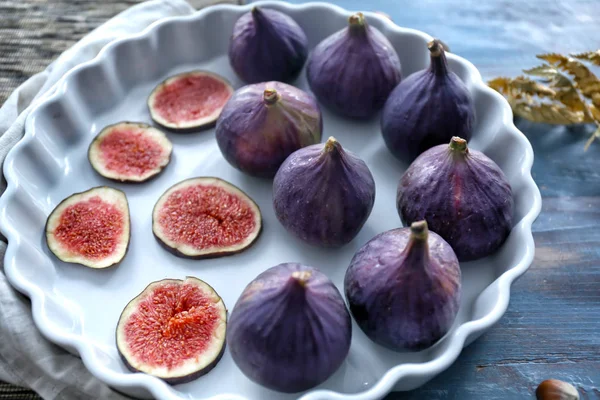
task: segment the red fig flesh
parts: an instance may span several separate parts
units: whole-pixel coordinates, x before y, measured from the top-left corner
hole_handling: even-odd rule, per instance
[[[261,232],[262,226],[260,209],[252,199],[237,187],[221,179],[212,177],[200,177],[185,180],[173,186],[162,195],[154,207],[153,216],[153,231],[159,242],[176,255],[189,258],[210,258],[237,253],[252,245]]]
[[[199,279],[188,276],[185,280],[167,279],[151,283],[143,292],[129,302],[122,313],[117,326],[116,335],[117,349],[128,369],[153,375],[173,384],[188,382],[208,372],[218,363],[225,349],[225,342],[227,310],[222,300],[213,288]]]
[[[158,174],[169,163],[172,150],[172,144],[163,132],[146,124],[130,122],[122,122],[104,128],[93,140],[88,151],[88,158],[93,168],[101,175],[109,179],[126,182],[140,182],[145,181]]]
[[[206,71],[193,71],[170,77],[155,88],[148,99],[148,105],[151,116],[154,122],[168,129],[175,130],[192,130],[212,126],[220,115],[221,111],[233,92],[233,88],[222,76]]]
[[[108,187],[96,187],[84,192],[73,194],[61,202],[51,213],[46,224],[46,240],[49,248],[56,257],[65,262],[79,264],[92,268],[106,268],[119,263],[124,257],[128,248],[130,233],[130,223],[128,203],[125,194],[118,190]]]

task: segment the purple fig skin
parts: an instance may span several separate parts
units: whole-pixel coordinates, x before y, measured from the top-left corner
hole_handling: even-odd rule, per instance
[[[339,368],[349,352],[351,340],[351,319],[340,293],[326,275],[314,268],[295,263],[284,263],[271,268],[262,273],[246,287],[236,304],[229,319],[226,338],[234,362],[249,379],[270,389],[288,393],[294,393],[309,389],[325,381]]]
[[[254,7],[251,11],[241,16],[234,26],[234,30],[230,41],[229,54],[230,64],[238,76],[247,83],[257,83],[271,80],[289,82],[298,76],[306,60],[308,52],[308,40],[302,28],[290,17],[278,11]]]
[[[397,193],[397,209],[403,224],[425,219],[431,229],[439,234],[452,246],[460,261],[469,261],[481,258],[492,254],[502,245],[511,231],[514,205],[511,187],[501,169],[489,158],[481,152],[467,148],[467,143],[464,139],[453,137],[450,143],[436,146],[426,151],[411,164],[400,180]]]
[[[225,106],[217,122],[216,137],[218,145],[225,159],[234,167],[247,174],[258,177],[273,178],[283,161],[296,150],[320,142],[323,124],[320,108],[312,95],[290,85],[279,82],[264,82],[242,87],[236,91]]]
[[[360,119],[371,118],[382,108],[390,93],[401,80],[401,66],[399,58],[388,39],[377,29],[368,25],[360,12],[349,17],[349,26],[328,37],[316,46],[309,58],[307,65],[307,77],[311,90],[322,104],[343,116]]]
[[[414,224],[409,228],[398,228],[377,235],[360,249],[354,256],[346,273],[344,284],[346,298],[352,315],[359,326],[371,340],[394,351],[418,351],[429,347],[441,339],[450,329],[458,312],[461,294],[461,273],[458,261],[450,245],[435,233],[427,230],[427,224],[422,221]]]
[[[351,152],[345,149],[331,136],[327,143],[309,146],[297,151],[285,160],[274,179],[273,192],[273,201],[275,213],[278,219],[287,230],[304,241],[313,245],[324,247],[340,247],[354,239],[364,225],[372,210],[375,198],[375,183],[372,175],[364,161]]]
[[[459,136],[467,140],[471,139],[475,116],[473,102],[466,86],[455,73],[449,70],[443,46],[439,41],[435,40],[427,44],[431,54],[431,63],[428,69],[414,73],[402,81],[392,92],[387,100],[382,113],[381,126],[383,137],[388,148],[396,158],[409,164],[423,152],[436,145],[448,143],[453,136]]]

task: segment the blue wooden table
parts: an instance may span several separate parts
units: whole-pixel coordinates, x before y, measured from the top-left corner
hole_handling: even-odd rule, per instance
[[[390,395],[386,400],[489,399],[531,399],[538,383],[545,379],[556,378],[573,383],[578,389],[583,399],[600,399],[600,141],[584,152],[584,144],[590,133],[587,127],[570,129],[516,120],[517,127],[531,140],[536,158],[532,173],[543,194],[543,211],[533,227],[537,253],[532,267],[513,287],[509,309],[498,325],[466,349],[451,368],[418,390]],[[418,0],[337,0],[332,2],[349,10],[385,11],[399,26],[419,29],[445,41],[453,52],[466,58],[476,65],[486,80],[500,75],[517,76],[523,69],[540,64],[534,55],[545,52],[577,52],[600,49],[600,0],[531,0],[527,1],[509,0]],[[297,4],[305,1],[291,0]]]
[[[548,378],[562,379],[575,384],[584,399],[600,399],[600,142],[595,144],[584,154],[583,147],[590,131],[585,128],[569,129],[517,121],[517,125],[532,142],[536,157],[533,173],[544,197],[542,213],[534,225],[536,245],[536,258],[530,270],[514,285],[509,309],[498,325],[466,349],[452,367],[421,388],[412,392],[391,394],[386,400],[456,400],[531,399],[537,383]],[[516,76],[523,69],[537,64],[534,54],[545,52],[578,52],[600,48],[600,0],[334,0],[336,4],[351,10],[378,10],[387,13],[399,25],[422,30],[447,42],[453,52],[470,60],[478,67],[485,79],[500,75]],[[45,66],[59,53],[95,26],[138,0],[116,0],[90,1],[52,0],[52,8],[37,0],[17,2],[0,0],[0,26],[18,30],[15,39],[0,41],[0,101],[22,81]],[[2,398],[11,399],[24,395],[15,389]],[[46,33],[42,41],[37,32]]]

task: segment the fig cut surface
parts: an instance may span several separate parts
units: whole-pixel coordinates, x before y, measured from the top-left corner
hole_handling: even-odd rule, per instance
[[[47,244],[50,250],[56,257],[65,262],[79,264],[92,268],[105,268],[118,264],[124,257],[128,248],[130,236],[130,222],[128,202],[125,195],[122,191],[108,187],[96,187],[83,192],[73,194],[62,201],[52,212],[48,218],[45,231]]]
[[[218,257],[238,253],[252,245],[261,233],[262,227],[262,219],[259,207],[251,198],[240,189],[230,183],[216,177],[198,177],[182,181],[168,189],[158,200],[153,210],[153,232],[158,241],[168,250],[181,257],[200,259]]]
[[[193,277],[188,277],[184,280],[167,279],[151,283],[141,293],[128,303],[121,315],[117,326],[116,335],[117,348],[121,357],[128,369],[149,374],[173,384],[189,382],[209,372],[218,362],[222,356],[225,348],[227,310],[222,300],[213,288],[203,281]]]
[[[93,140],[88,151],[88,158],[94,170],[104,177],[110,179],[123,182],[143,182],[159,174],[163,169],[169,163],[172,151],[172,144],[163,132],[147,124],[132,122],[121,122],[105,127]]]
[[[151,93],[148,100],[148,106],[151,117],[154,122],[168,129],[176,131],[188,131],[212,126],[216,121],[226,103],[234,92],[233,88],[226,79],[214,73],[206,71],[192,71],[173,76],[160,83]]]

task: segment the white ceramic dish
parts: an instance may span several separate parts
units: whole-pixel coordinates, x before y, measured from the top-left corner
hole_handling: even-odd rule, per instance
[[[190,16],[161,20],[142,33],[111,43],[93,60],[70,71],[51,94],[28,117],[25,138],[10,152],[3,167],[9,186],[0,201],[0,228],[9,241],[4,270],[13,285],[32,299],[32,311],[37,326],[48,339],[80,355],[86,367],[97,377],[119,390],[132,395],[168,399],[311,399],[363,400],[380,398],[392,390],[408,390],[418,387],[454,363],[462,349],[500,319],[508,306],[511,283],[528,269],[535,253],[531,225],[541,208],[540,193],[530,175],[534,152],[524,135],[513,126],[511,110],[502,97],[486,86],[472,63],[449,53],[450,67],[465,81],[476,103],[477,121],[472,147],[483,151],[501,166],[513,187],[516,207],[514,228],[507,242],[496,255],[476,262],[463,264],[463,304],[453,329],[436,347],[414,354],[397,354],[376,346],[354,325],[352,348],[347,360],[332,378],[310,392],[286,396],[262,388],[241,375],[227,352],[213,372],[189,384],[171,386],[151,376],[129,373],[119,359],[115,346],[114,331],[121,309],[151,281],[193,275],[210,282],[231,309],[244,286],[261,271],[280,262],[298,261],[321,268],[339,287],[352,254],[376,233],[399,226],[394,200],[397,182],[405,167],[394,160],[386,149],[379,132],[379,120],[357,123],[324,112],[325,136],[334,135],[347,147],[363,156],[376,178],[377,198],[372,215],[358,237],[341,250],[320,250],[300,243],[284,231],[272,212],[270,182],[246,177],[228,165],[218,151],[213,130],[184,135],[168,134],[174,145],[172,164],[153,181],[139,185],[114,184],[95,174],[85,157],[88,144],[103,126],[123,120],[150,122],[145,100],[155,85],[172,74],[198,68],[211,70],[229,78],[236,88],[242,86],[228,65],[226,50],[233,23],[251,7],[215,6]],[[263,210],[264,233],[255,246],[237,256],[198,261],[179,259],[163,250],[152,237],[151,214],[154,203],[165,189],[182,179],[202,175],[214,175],[233,182],[252,196]],[[105,183],[124,190],[130,202],[132,231],[130,251],[119,268],[99,271],[62,263],[51,255],[43,240],[43,227],[49,213],[66,196]],[[274,1],[263,5],[287,12],[307,31],[311,46],[345,24],[349,12],[334,6],[317,3],[296,6]],[[382,30],[400,54],[404,76],[428,65],[427,35],[415,30],[399,28],[382,17],[367,13],[368,22]],[[304,73],[295,84],[307,88]]]

